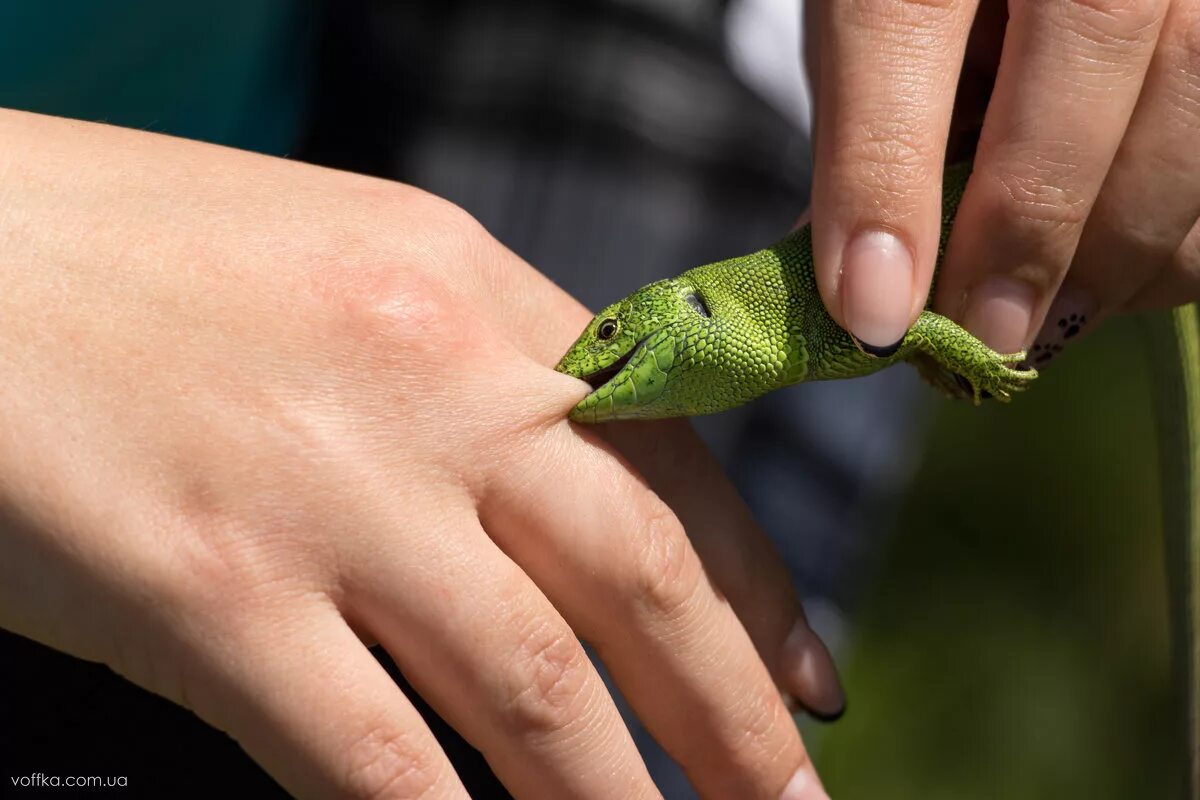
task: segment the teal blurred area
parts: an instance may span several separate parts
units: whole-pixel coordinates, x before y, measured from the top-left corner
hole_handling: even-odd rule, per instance
[[[850,698],[847,716],[821,736],[818,763],[832,797],[943,800],[1182,798],[1183,752],[1175,715],[1183,700],[1172,689],[1155,436],[1145,353],[1135,319],[1120,319],[1107,324],[1045,372],[1033,389],[1003,408],[937,402],[926,455],[862,608],[845,676]]]
[[[45,2],[0,1],[0,106],[139,128],[280,155],[294,146],[303,114],[310,66],[312,26],[308,4],[284,0],[211,0],[201,3],[148,0],[49,0]]]

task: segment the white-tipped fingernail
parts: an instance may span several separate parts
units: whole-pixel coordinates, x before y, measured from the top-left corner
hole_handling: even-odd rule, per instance
[[[1046,318],[1028,354],[1027,365],[1040,370],[1051,362],[1064,348],[1071,341],[1081,334],[1095,314],[1095,305],[1090,296],[1078,289],[1064,288],[1057,295],[1051,305]]]
[[[780,795],[780,800],[830,800],[813,771],[811,765],[806,765],[797,770]]]
[[[842,716],[847,702],[831,656],[824,644],[803,619],[798,619],[784,642],[781,655],[781,675],[788,693],[813,715],[824,721],[834,721]]]
[[[848,243],[843,253],[840,285],[842,313],[850,332],[861,342],[875,349],[885,350],[897,344],[908,331],[913,304],[914,265],[910,251],[894,234],[883,230],[867,230],[859,233]]]

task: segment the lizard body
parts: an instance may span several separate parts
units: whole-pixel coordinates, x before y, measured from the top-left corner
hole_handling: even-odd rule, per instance
[[[927,380],[948,395],[978,400],[989,395],[1004,401],[1036,379],[1036,370],[1013,368],[1026,357],[1024,353],[998,354],[947,318],[926,309],[897,346],[881,351],[858,341],[831,319],[818,293],[813,266],[810,226],[804,226],[773,246],[751,254],[692,269],[677,277],[653,283],[601,311],[557,365],[557,370],[589,381],[594,389],[570,414],[580,422],[697,415],[724,411],[773,390],[798,382],[862,376],[904,360],[913,363]],[[940,260],[970,168],[962,166],[947,170],[943,196],[944,218],[938,256]]]

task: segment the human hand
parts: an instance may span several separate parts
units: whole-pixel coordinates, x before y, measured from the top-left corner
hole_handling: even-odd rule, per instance
[[[460,797],[465,793],[428,729],[363,644],[380,641],[420,693],[479,750],[516,797],[635,798],[657,795],[628,733],[575,634],[593,643],[634,709],[707,797],[824,797],[779,689],[830,715],[842,701],[828,653],[804,622],[786,573],[731,488],[685,425],[615,429],[615,446],[564,419],[588,387],[548,368],[589,314],[452,206],[410,187],[159,136],[0,111],[0,256],[5,264],[0,335],[0,493],[9,523],[0,533],[0,625],[76,655],[101,662],[227,731],[282,784],[303,797]]]
[[[984,0],[968,47],[976,3],[833,0],[808,3],[809,71],[817,91],[813,228],[818,283],[829,312],[862,341],[886,347],[900,338],[926,302],[938,246],[941,174],[957,89],[960,117],[970,117],[973,98],[986,105],[971,178],[960,206],[937,286],[934,309],[959,321],[999,353],[1027,349],[1034,367],[1043,365],[1086,325],[1116,312],[1182,304],[1200,298],[1200,60],[1200,2],[1196,0],[1018,0],[1007,23],[1002,0]]]

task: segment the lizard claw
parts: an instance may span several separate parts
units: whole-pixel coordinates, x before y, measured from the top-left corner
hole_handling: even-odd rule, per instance
[[[1025,390],[1038,376],[1037,370],[1016,368],[1025,363],[1026,352],[1004,354],[995,352],[967,332],[945,318],[927,312],[918,322],[924,327],[918,340],[922,346],[908,358],[924,379],[950,398],[969,399],[977,406],[985,399],[994,398],[1001,402],[1009,402],[1015,392]]]
[[[967,375],[955,375],[967,384],[964,396],[970,398],[977,407],[983,399],[994,398],[1003,403],[1011,402],[1013,392],[1024,391],[1039,376],[1035,369],[1019,369],[1010,365],[1021,364],[1025,361],[1026,355],[1025,351],[1009,354],[1000,354],[987,350],[987,357],[977,360]]]

